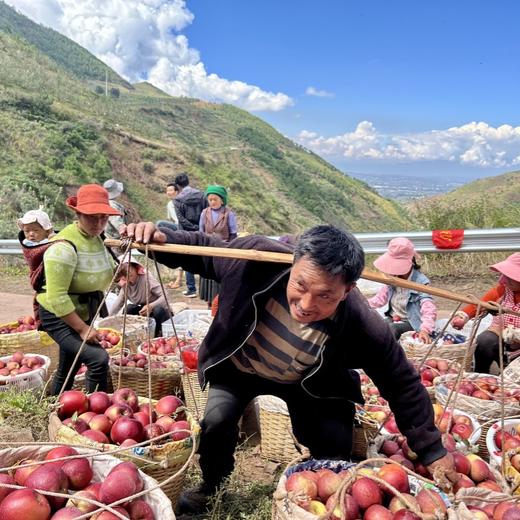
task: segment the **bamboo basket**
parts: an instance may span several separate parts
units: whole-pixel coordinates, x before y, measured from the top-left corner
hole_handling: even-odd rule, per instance
[[[152,339],[155,331],[155,319],[134,315],[126,315],[126,324],[123,316],[111,316],[97,320],[95,324],[96,328],[110,328],[116,330],[119,334],[123,335],[123,324],[125,325],[124,346],[129,349],[133,353],[135,353],[139,344],[148,340],[149,335]]]
[[[200,386],[197,373],[196,371],[191,371],[189,372],[181,372],[181,378],[184,397],[188,411],[196,417],[203,416],[208,397],[208,387],[203,391]]]
[[[119,377],[121,377],[121,387],[127,387],[131,388],[139,395],[148,395],[149,383],[148,368],[141,368],[120,366],[113,363],[112,358],[109,365],[112,383],[117,387],[119,384]],[[151,398],[157,400],[164,396],[169,395],[179,394],[181,387],[181,381],[180,368],[176,363],[172,363],[172,366],[167,368],[156,368],[152,369],[151,385]],[[191,409],[187,406],[188,409],[191,413]]]
[[[469,350],[464,368],[466,371],[470,371],[472,366],[474,352],[476,345],[475,340],[470,346],[468,341],[463,343],[444,345],[436,345],[428,357],[457,361],[460,365],[464,365],[464,359],[466,354],[466,350]],[[411,362],[416,361],[421,362],[429,351],[431,345],[417,342],[413,339],[414,332],[410,331],[401,335],[400,343],[407,357]]]
[[[159,445],[153,445],[126,450],[115,454],[118,458],[134,462],[139,469],[160,483],[177,471],[187,462],[192,450],[192,438],[189,437],[179,441],[172,441]],[[101,451],[106,451],[118,447],[110,444],[101,444],[93,441],[79,434],[73,429],[63,424],[56,412],[52,412],[49,419],[49,437],[52,442],[71,445],[81,445]],[[162,488],[164,492],[171,501],[174,508],[183,489],[185,479],[188,467],[183,472]],[[194,438],[197,443],[200,435],[200,427],[198,423],[188,411],[186,415]],[[139,403],[149,403],[148,399],[140,397]],[[155,405],[157,401],[153,400],[151,404]]]
[[[0,356],[5,356],[12,355],[15,351],[30,352],[39,355],[47,356],[50,360],[50,370],[56,369],[59,359],[59,347],[54,341],[46,332],[35,330],[30,331],[7,334],[0,334]],[[11,322],[9,323],[0,325],[0,328],[6,327],[13,328],[18,326],[18,322]]]
[[[352,451],[352,455],[354,458],[362,460],[366,458],[369,445],[380,432],[382,425],[370,417],[365,410],[358,406],[356,406],[355,422],[353,432]]]
[[[502,409],[500,401],[485,400],[465,395],[457,394],[455,407],[475,417],[481,424],[481,431],[478,443],[481,456],[487,457],[489,454],[487,447],[486,440],[487,433],[489,429],[496,420],[500,418]],[[451,390],[445,385],[455,379],[457,375],[446,375],[438,378],[434,381],[436,399],[440,404],[445,405]],[[520,414],[520,403],[504,403],[504,412],[505,416],[514,416]],[[489,374],[468,373],[464,373],[463,380],[474,380],[480,377],[494,377]],[[507,387],[520,388],[517,384],[510,382]]]
[[[26,446],[15,448],[0,449],[0,467],[9,467],[15,464],[21,460],[41,460],[52,449],[57,446],[47,445],[45,446]],[[100,482],[107,476],[110,470],[120,463],[120,460],[114,456],[104,454],[92,449],[82,448],[75,448],[78,453],[87,456],[91,462],[95,481]],[[175,516],[170,501],[162,489],[155,489],[139,497],[149,504],[153,511],[156,519],[165,520],[175,520]],[[144,489],[152,489],[158,484],[153,478],[140,471],[140,475],[144,482]]]
[[[448,362],[448,370],[457,370],[457,374],[461,369],[461,364],[457,361],[453,359],[452,360],[435,357],[429,357],[427,361],[422,365],[429,367],[428,362],[429,360],[433,360],[437,361],[442,360]],[[435,390],[435,386],[425,387],[425,388],[429,396],[432,403],[436,403]],[[421,361],[414,360],[413,359],[412,363],[417,370]],[[436,372],[437,368],[430,368]]]
[[[284,401],[274,396],[258,396],[256,402],[259,412],[259,416],[261,443],[261,454],[268,459],[278,462],[288,463],[302,454],[297,450],[292,430],[292,426],[287,407]]]

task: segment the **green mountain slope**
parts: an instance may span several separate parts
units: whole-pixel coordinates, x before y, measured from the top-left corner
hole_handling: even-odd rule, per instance
[[[446,194],[420,200],[420,201],[409,206],[410,210],[422,224],[431,229],[440,228],[483,228],[516,227],[520,226],[520,171],[514,171],[502,175],[480,179],[464,185]]]
[[[13,9],[0,0],[0,30],[18,36],[31,44],[69,71],[84,79],[104,81],[107,73],[110,81],[131,87],[126,81],[106,65],[79,45],[54,30],[41,26]]]
[[[410,224],[404,210],[396,203],[384,199],[362,182],[347,176],[320,158],[287,139],[260,119],[233,106],[207,103],[196,99],[174,98],[146,83],[126,87],[114,73],[110,96],[100,95],[104,81],[85,80],[77,66],[59,59],[58,54],[70,54],[77,46],[65,38],[49,51],[26,38],[26,33],[18,28],[23,21],[11,20],[8,31],[0,30],[0,176],[0,197],[4,210],[0,216],[0,237],[12,236],[14,219],[19,213],[43,203],[58,222],[72,217],[63,204],[66,195],[80,183],[101,182],[113,176],[125,183],[125,203],[134,205],[136,217],[152,219],[163,218],[167,200],[164,194],[165,183],[181,170],[189,172],[193,184],[202,189],[210,183],[224,184],[230,189],[230,206],[237,212],[241,229],[252,232],[271,233],[296,232],[314,223],[329,222],[357,231],[406,229]],[[10,19],[18,20],[19,15],[1,3],[2,11],[10,12]],[[38,26],[43,35],[50,30]]]

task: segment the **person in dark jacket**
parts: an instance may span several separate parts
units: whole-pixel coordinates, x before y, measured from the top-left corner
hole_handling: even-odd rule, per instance
[[[194,188],[189,185],[189,176],[185,173],[181,173],[175,177],[174,182],[178,190],[178,194],[174,201],[175,210],[178,220],[178,226],[180,230],[191,231],[199,231],[199,222],[202,211],[207,207],[207,200],[203,192]],[[197,296],[195,277],[193,273],[186,271],[186,280],[187,290],[183,292],[184,296],[192,298]]]
[[[452,481],[458,480],[451,456],[442,446],[440,433],[435,426],[431,403],[417,373],[411,366],[389,327],[377,313],[371,310],[356,285],[364,266],[364,253],[357,239],[349,233],[332,226],[322,225],[307,230],[300,236],[294,250],[293,265],[225,258],[156,253],[157,261],[173,268],[178,266],[217,280],[221,285],[218,312],[199,350],[198,375],[202,386],[209,384],[208,400],[203,420],[199,451],[203,482],[197,489],[184,493],[179,502],[179,513],[199,512],[205,508],[208,498],[231,472],[234,465],[234,452],[238,438],[238,422],[248,403],[256,396],[269,394],[282,398],[287,404],[295,436],[300,443],[308,447],[314,458],[350,460],[355,403],[363,403],[358,369],[363,369],[375,383],[393,411],[400,430],[408,439],[410,447],[430,470],[441,467]],[[224,247],[223,241],[200,233],[158,231],[151,222],[130,226],[122,232],[137,241]],[[249,236],[231,241],[229,248],[293,253],[291,245],[259,236]]]

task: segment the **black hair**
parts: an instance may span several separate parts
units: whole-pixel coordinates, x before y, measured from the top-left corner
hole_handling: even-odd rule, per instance
[[[189,185],[189,178],[187,174],[185,173],[180,173],[175,177],[174,182],[178,187],[183,188],[184,188]]]
[[[296,262],[305,256],[317,266],[333,276],[342,275],[346,285],[359,279],[365,265],[365,257],[363,249],[358,240],[350,233],[330,225],[319,225],[305,231],[300,237],[295,249],[294,260]]]
[[[415,256],[413,257],[412,258],[412,265],[414,269],[419,270],[421,269],[421,265],[417,263],[417,260]]]
[[[166,188],[171,187],[173,187],[176,192],[180,191],[178,186],[174,181],[167,183]]]

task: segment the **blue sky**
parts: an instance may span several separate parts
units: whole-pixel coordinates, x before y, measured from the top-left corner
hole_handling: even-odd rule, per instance
[[[146,79],[174,95],[189,95],[214,101],[233,103],[260,116],[285,134],[347,171],[436,176],[444,174],[463,178],[487,176],[520,168],[520,105],[518,101],[520,41],[517,36],[520,4],[517,0],[393,1],[299,0],[126,0],[123,8],[118,0],[7,0],[26,15],[56,29],[79,42],[132,81]]]

